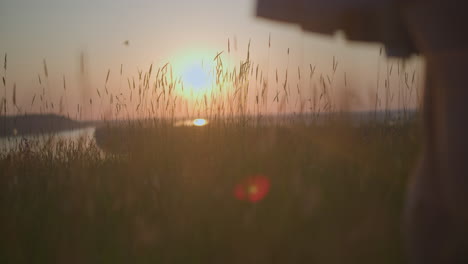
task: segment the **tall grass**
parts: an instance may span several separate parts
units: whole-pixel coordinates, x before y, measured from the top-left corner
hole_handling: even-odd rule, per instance
[[[386,71],[384,97],[385,122],[356,123],[345,116],[347,106],[336,99],[343,89],[351,95],[349,81],[344,73],[344,88],[337,85],[338,59],[333,57],[331,72],[321,71],[310,63],[307,70],[298,68],[296,81],[288,64],[284,72],[270,72],[251,60],[249,41],[246,57],[231,69],[225,62],[222,51],[214,55],[213,84],[207,93],[186,98],[187,89],[179,76],[174,76],[170,62],[157,67],[150,64],[147,71],[139,70],[137,76],[125,76],[122,64],[119,76],[108,70],[101,87],[91,91],[94,97],[86,92],[73,117],[81,118],[85,110],[103,119],[120,119],[128,122],[107,122],[96,130],[96,140],[62,141],[41,145],[25,138],[13,151],[0,153],[0,251],[0,263],[299,263],[401,263],[405,260],[399,226],[406,180],[419,147],[417,123],[403,116],[404,122],[391,123],[390,109],[394,96],[390,84],[393,65]],[[235,186],[250,176],[261,174],[269,180],[271,188],[265,198],[257,203],[238,200],[234,194]],[[415,86],[414,82],[398,63],[398,90],[399,105],[407,112]],[[48,67],[43,60],[45,84],[39,74],[40,94],[39,112],[57,111],[49,100]],[[211,123],[202,127],[176,126],[178,118],[207,118]],[[71,112],[67,105],[66,80],[63,75],[63,87],[58,112]],[[82,55],[81,70],[83,89],[89,89],[84,59]],[[129,86],[117,89],[110,86],[110,81],[117,76]],[[378,88],[375,93],[375,112],[380,111],[381,96]],[[5,54],[4,81],[6,110],[6,58]],[[280,122],[268,123],[274,113]],[[227,57],[232,49],[228,39]],[[29,109],[33,112],[36,94]],[[111,116],[106,116],[107,109],[111,109]]]
[[[221,51],[214,53],[212,58],[205,59],[213,62],[213,67],[205,70],[213,77],[211,82],[202,94],[183,82],[181,76],[175,76],[171,62],[148,65],[147,70],[137,69],[137,75],[126,75],[123,71],[124,64],[120,64],[120,74],[111,74],[110,67],[103,79],[104,85],[93,86],[88,75],[86,55],[81,54],[79,86],[82,99],[70,98],[66,88],[66,76],[62,75],[63,89],[50,85],[48,64],[44,58],[43,63],[43,73],[38,75],[39,91],[31,94],[30,107],[16,107],[7,111],[8,105],[14,105],[13,99],[24,102],[23,98],[7,97],[8,87],[6,77],[7,57],[5,53],[3,84],[4,88],[3,114],[25,114],[33,112],[46,113],[55,113],[72,117],[76,119],[168,119],[204,117],[212,119],[255,118],[260,119],[267,115],[296,114],[316,118],[322,113],[337,113],[356,109],[356,103],[362,95],[354,91],[360,90],[349,81],[344,70],[339,71],[339,60],[334,55],[330,67],[321,68],[311,63],[307,65],[307,70],[297,66],[297,74],[290,74],[296,70],[296,66],[289,66],[290,49],[283,55],[288,62],[283,72],[277,68],[270,73],[271,36],[266,44],[268,48],[266,67],[252,60],[251,51],[251,41],[247,45],[247,52],[237,65],[225,62],[239,55],[231,54],[231,45],[228,39],[228,52]],[[399,118],[408,119],[409,112],[420,104],[420,87],[415,69],[407,67],[404,61],[385,61],[381,50],[377,68],[377,82],[368,109],[374,110],[376,120],[378,112],[383,111],[387,119]],[[386,63],[386,71],[382,74],[380,69],[382,63]],[[122,79],[129,85],[125,88],[121,87]],[[69,101],[78,102],[76,106],[68,105]],[[394,110],[401,114],[396,116],[390,113]],[[365,109],[365,103],[361,103],[360,109]],[[398,68],[395,77],[394,65]],[[380,89],[382,80],[384,89]]]
[[[357,129],[339,123],[320,127],[295,126],[283,128],[230,125],[201,127],[176,127],[161,125],[156,127],[126,126],[125,131],[108,129],[114,136],[112,154],[104,154],[93,144],[61,142],[37,149],[26,140],[17,151],[4,155],[0,158],[1,182],[1,231],[3,235],[0,257],[3,263],[101,262],[222,263],[402,263],[403,257],[399,226],[406,179],[416,154],[418,142],[413,125],[383,126],[365,126]],[[271,191],[257,204],[236,200],[233,192],[235,185],[250,175],[263,174],[271,181]]]

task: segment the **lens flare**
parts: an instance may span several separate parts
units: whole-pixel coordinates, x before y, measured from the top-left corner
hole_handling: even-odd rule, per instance
[[[254,175],[249,177],[245,179],[235,186],[234,191],[234,195],[236,199],[244,201],[248,201],[254,203],[258,202],[265,198],[268,193],[270,189],[270,180],[263,175],[259,174],[260,175]]]

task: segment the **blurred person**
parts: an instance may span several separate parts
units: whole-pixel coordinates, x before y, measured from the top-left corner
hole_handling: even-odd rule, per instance
[[[468,100],[468,31],[466,14],[468,5],[465,1],[447,0],[308,0],[257,0],[257,15],[264,18],[300,24],[304,30],[325,34],[332,34],[341,29],[349,40],[383,43],[389,56],[406,57],[419,53],[424,57],[426,73],[423,115],[424,119],[424,145],[420,161],[415,174],[410,179],[406,201],[405,218],[405,233],[410,263],[468,263],[468,113],[467,108]]]

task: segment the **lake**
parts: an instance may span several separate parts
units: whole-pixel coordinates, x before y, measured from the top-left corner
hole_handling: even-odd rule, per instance
[[[25,141],[34,142],[35,146],[39,148],[44,146],[46,144],[54,144],[61,140],[66,140],[72,142],[77,142],[82,139],[84,139],[89,143],[94,142],[94,137],[95,127],[86,127],[77,129],[69,130],[46,134],[27,135],[23,135],[7,137],[0,137],[0,152],[8,152],[17,149],[21,143]]]

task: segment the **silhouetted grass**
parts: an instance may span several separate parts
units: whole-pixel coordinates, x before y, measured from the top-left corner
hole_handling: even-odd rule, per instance
[[[306,126],[299,124],[287,127],[265,127],[213,124],[203,127],[173,127],[166,124],[147,126],[128,126],[124,129],[110,127],[101,129],[116,136],[115,140],[128,147],[119,154],[103,154],[95,144],[72,144],[64,142],[35,151],[24,142],[19,150],[0,156],[1,235],[0,262],[5,263],[363,263],[403,263],[400,220],[406,181],[415,158],[419,142],[414,123],[395,125],[369,124],[357,128],[345,123],[333,123],[323,126]],[[234,199],[233,187],[248,175],[263,174],[271,181],[271,190],[263,200],[255,204]],[[126,134],[125,142],[116,132]]]
[[[63,75],[63,90],[55,109],[49,82],[50,71],[44,58],[42,79],[38,74],[39,90],[32,97],[28,112],[57,113],[79,120],[85,118],[116,119],[96,130],[97,143],[85,139],[46,144],[25,140],[15,149],[0,154],[0,263],[360,263],[402,263],[404,259],[400,227],[405,185],[419,147],[417,123],[409,116],[415,85],[415,74],[410,75],[402,62],[398,62],[398,85],[390,85],[393,64],[387,66],[383,97],[379,93],[379,82],[371,95],[375,120],[359,124],[344,117],[355,96],[345,76],[338,76],[338,61],[334,56],[330,72],[309,64],[306,69],[289,70],[289,63],[284,71],[269,72],[271,39],[269,39],[266,71],[250,59],[250,43],[246,58],[230,69],[222,59],[231,54],[229,39],[227,53],[213,53],[212,86],[206,93],[192,96],[178,76],[174,76],[170,62],[144,71],[138,69],[138,76],[126,76],[121,65],[118,76],[108,69],[103,88],[91,87],[84,54],[80,58],[80,82],[83,98],[76,106],[68,105],[66,79]],[[264,199],[255,204],[237,200],[234,195],[234,187],[251,175],[263,175],[270,180],[271,189]],[[5,92],[0,102],[0,115],[27,114],[26,106],[17,104],[19,100],[14,83],[7,78],[7,58],[5,54],[2,83]],[[177,126],[178,116],[189,118],[207,118],[211,123],[202,127]],[[395,121],[390,112],[395,92],[397,88],[397,107],[403,111]],[[278,124],[265,122],[273,112],[283,121]],[[119,78],[119,90],[110,88],[113,75]],[[377,120],[377,113],[385,110],[384,120]],[[120,88],[122,77],[129,87]],[[335,83],[344,77],[344,87]],[[287,113],[296,114],[289,119]]]

